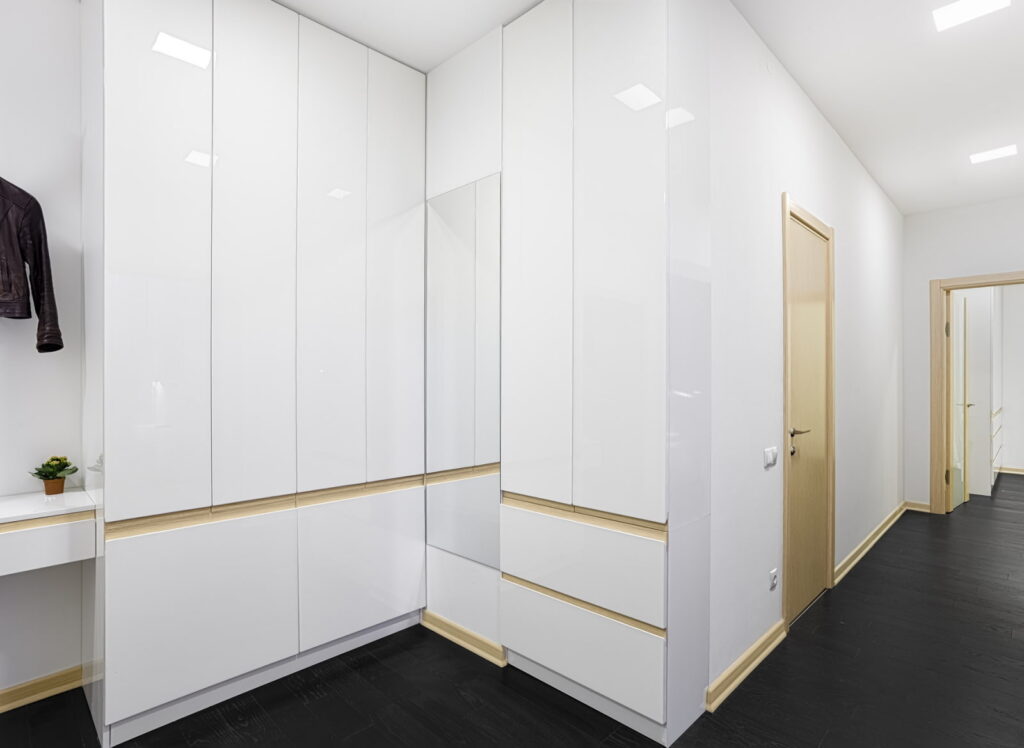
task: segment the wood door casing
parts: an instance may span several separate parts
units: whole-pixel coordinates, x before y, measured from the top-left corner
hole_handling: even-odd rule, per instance
[[[784,262],[785,397],[783,615],[788,625],[822,592],[832,585],[834,570],[834,475],[832,322],[833,318],[832,261],[833,231],[815,218],[785,199]],[[806,432],[791,437],[791,429]]]

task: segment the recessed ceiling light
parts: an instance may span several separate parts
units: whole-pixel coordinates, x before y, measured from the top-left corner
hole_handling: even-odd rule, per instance
[[[176,37],[160,31],[152,47],[153,51],[160,53],[204,69],[208,68],[211,60],[211,51]]]
[[[670,129],[677,126],[691,122],[695,120],[695,115],[681,107],[675,107],[666,111],[666,128]]]
[[[662,101],[654,92],[642,84],[639,83],[616,94],[615,98],[634,111],[638,111],[649,107]]]
[[[941,32],[951,28],[976,19],[996,11],[1010,7],[1013,0],[958,0],[958,1],[934,10],[933,16],[937,30]]]
[[[209,153],[193,150],[186,156],[185,161],[190,164],[207,168],[211,166],[211,161],[216,162],[216,156],[212,159]]]
[[[340,188],[334,188],[327,193],[328,196],[338,200],[342,200],[351,194],[351,192]]]
[[[970,158],[972,164],[977,164],[985,162],[1018,155],[1018,148],[1016,144],[1015,144],[971,155]]]

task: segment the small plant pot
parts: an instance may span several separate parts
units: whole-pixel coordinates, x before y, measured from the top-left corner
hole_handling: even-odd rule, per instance
[[[43,482],[45,495],[56,495],[64,493],[65,483],[65,478],[55,478],[53,479],[44,479]]]

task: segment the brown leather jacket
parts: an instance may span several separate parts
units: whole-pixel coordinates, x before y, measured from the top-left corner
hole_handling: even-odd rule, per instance
[[[40,205],[32,196],[0,177],[0,317],[22,319],[31,318],[29,295],[30,288],[38,320],[37,335],[37,351],[42,352],[56,351],[63,348],[52,281],[45,225]]]

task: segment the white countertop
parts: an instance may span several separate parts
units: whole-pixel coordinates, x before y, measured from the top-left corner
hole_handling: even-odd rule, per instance
[[[6,523],[73,513],[95,509],[95,505],[86,492],[81,489],[70,489],[61,495],[47,496],[41,491],[34,493],[22,494],[0,497],[0,523]]]

